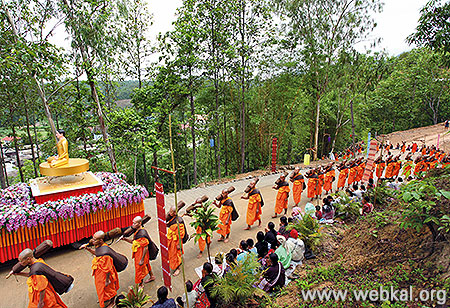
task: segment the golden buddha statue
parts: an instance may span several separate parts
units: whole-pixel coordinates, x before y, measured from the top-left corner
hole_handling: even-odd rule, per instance
[[[49,157],[47,160],[51,168],[57,168],[64,165],[69,163],[68,144],[68,142],[66,138],[65,139],[65,134],[64,130],[59,130],[56,132],[56,136],[58,140],[58,141],[56,146],[58,155],[56,156]]]
[[[39,165],[40,169],[40,173],[45,176],[52,176],[52,177],[73,175],[78,174],[85,172],[89,170],[89,164],[88,160],[79,158],[69,158],[68,149],[68,142],[65,136],[64,130],[59,130],[55,133],[58,140],[56,146],[58,155],[50,157],[44,162]]]

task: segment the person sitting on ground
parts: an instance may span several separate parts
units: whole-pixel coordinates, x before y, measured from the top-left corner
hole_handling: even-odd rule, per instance
[[[348,188],[345,190],[346,195],[351,199],[354,199],[355,197],[352,191]]]
[[[168,291],[167,287],[163,286],[162,286],[157,290],[157,294],[158,300],[155,304],[150,307],[155,308],[177,308],[177,306],[174,300],[175,299],[168,299]]]
[[[215,285],[216,278],[213,273],[213,267],[211,263],[207,262],[203,264],[202,274],[202,278],[200,282],[200,284],[205,292],[208,299],[210,303],[210,307],[213,308],[217,307],[217,302],[215,298],[212,295],[212,290],[214,287],[214,283]]]
[[[286,239],[289,235],[289,231],[286,230],[286,228],[288,225],[288,221],[286,216],[282,216],[281,218],[280,216],[280,227],[278,233],[278,234],[283,235]]]
[[[265,240],[265,241],[269,243],[271,249],[275,249],[278,247],[277,238],[276,240],[277,233],[275,230],[275,225],[273,222],[269,222],[268,225],[268,229],[266,229]]]
[[[323,215],[322,214],[321,208],[320,206],[316,206],[316,210],[315,215],[316,219],[318,220],[322,219]]]
[[[398,189],[400,189],[404,184],[403,178],[401,177],[400,176],[397,180],[398,184]]]
[[[325,220],[331,220],[334,218],[334,214],[335,214],[334,208],[330,203],[328,199],[324,199],[324,203],[322,207],[322,211],[323,217]]]
[[[297,230],[293,229],[292,229],[290,233],[290,237],[287,240],[287,244],[291,246],[292,257],[292,261],[297,262],[303,261],[305,249],[305,245],[303,241],[302,240],[298,238],[298,234]]]
[[[246,241],[244,240],[243,239],[240,243],[240,247],[239,247],[241,252],[238,254],[236,258],[237,262],[244,262],[247,257],[248,256],[250,252],[248,250],[248,245]]]
[[[283,266],[284,269],[288,269],[290,267],[290,263],[292,258],[292,253],[289,246],[286,243],[286,239],[283,235],[279,235],[278,234],[277,239],[280,244],[280,245],[275,251],[275,252],[278,256],[279,260]]]
[[[255,245],[256,251],[257,249],[257,254],[259,259],[264,258],[267,254],[269,249],[269,245],[268,242],[265,241],[265,236],[263,232],[261,231],[260,230],[257,234],[257,242]]]
[[[354,184],[353,187],[353,194],[359,202],[360,201],[362,200],[362,196],[363,192],[359,189],[358,190],[358,185]]]
[[[368,189],[373,189],[375,187],[373,178],[370,178],[368,182]]]
[[[257,254],[257,250],[255,246],[254,245],[254,240],[251,238],[250,238],[246,240],[248,247],[248,251],[255,254],[256,256]]]
[[[186,296],[185,292],[182,296],[183,297],[178,297],[176,301],[180,307],[189,308],[194,308],[197,300],[198,295],[197,291],[193,290],[193,285],[192,283],[189,279],[186,283],[187,296],[189,305],[187,305],[186,300]]]
[[[293,207],[292,212],[292,218],[295,220],[301,220],[303,216],[303,213],[301,208],[299,207]]]
[[[263,279],[259,285],[260,288],[270,293],[274,291],[278,288],[284,287],[285,283],[285,271],[282,265],[279,261],[277,254],[271,253],[269,257],[267,262],[269,267],[265,272],[263,276]]]
[[[360,191],[364,194],[366,191],[367,193],[367,190],[365,186],[366,185],[360,185]]]
[[[363,206],[362,211],[362,215],[365,216],[373,211],[373,205],[369,202],[370,200],[368,196],[365,196],[363,199],[362,204]]]

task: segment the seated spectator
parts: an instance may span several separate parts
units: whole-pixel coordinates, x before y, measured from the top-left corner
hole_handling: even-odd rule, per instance
[[[257,250],[255,246],[254,248],[254,240],[251,238],[250,238],[246,240],[248,247],[248,251],[255,254],[256,256],[257,254]]]
[[[257,249],[257,254],[259,259],[263,258],[267,255],[269,248],[269,244],[265,240],[264,232],[260,231],[257,233],[257,242],[255,245],[256,251]]]
[[[305,209],[305,213],[311,215],[311,216],[313,215],[315,211],[315,207],[312,203],[308,202],[307,204],[306,202]]]
[[[278,257],[275,253],[271,253],[267,261],[268,267],[267,271],[264,273],[263,278],[259,285],[260,288],[270,293],[274,291],[278,288],[284,287],[286,277],[285,276],[285,271],[283,267],[279,261],[278,262]]]
[[[286,238],[289,236],[289,231],[286,230],[286,228],[288,224],[287,218],[286,216],[282,216],[281,218],[280,216],[280,228],[278,232],[278,233]]]
[[[346,195],[351,199],[354,199],[355,197],[352,191],[348,188],[345,190]]]
[[[366,185],[360,185],[360,191],[363,193],[365,193],[367,190],[365,186]]]
[[[357,201],[361,201],[362,199],[362,197],[363,191],[360,190],[356,184],[354,184],[353,187],[354,191],[353,189],[353,196],[356,197]]]
[[[279,235],[278,234],[277,239],[280,244],[280,245],[275,251],[284,269],[288,269],[290,267],[290,263],[292,258],[292,254],[290,248],[286,243],[286,239],[283,235]]]
[[[400,189],[404,184],[403,178],[401,177],[400,176],[397,180],[398,184],[398,189]]]
[[[290,236],[287,241],[287,244],[291,246],[292,258],[293,261],[298,262],[302,261],[304,257],[305,247],[304,242],[300,239],[298,238],[298,234],[297,230],[293,229],[292,229],[290,233]]]
[[[370,178],[368,182],[368,189],[373,189],[375,187],[373,178]]]
[[[292,218],[296,220],[302,219],[303,213],[301,208],[299,207],[293,207],[292,212]]]
[[[277,233],[275,230],[275,225],[273,222],[269,222],[268,225],[268,229],[266,229],[265,239],[264,240],[269,243],[271,249],[275,249],[278,247],[277,238],[276,240]]]
[[[363,205],[362,211],[362,215],[365,216],[373,211],[373,205],[369,202],[370,200],[368,196],[365,196],[363,199],[362,205]]]
[[[155,304],[150,307],[155,308],[177,308],[177,306],[174,300],[175,299],[168,299],[168,290],[165,286],[161,286],[157,291],[157,294],[158,300]]]
[[[240,247],[239,247],[241,251],[237,256],[236,259],[237,262],[244,262],[245,258],[246,259],[250,252],[248,250],[248,246],[246,241],[244,240],[243,239],[240,243]]]
[[[323,204],[322,209],[323,218],[326,220],[330,220],[334,218],[334,214],[335,214],[334,208],[330,203],[328,200]]]
[[[205,292],[208,299],[210,303],[210,308],[214,308],[218,305],[215,299],[212,295],[212,290],[214,286],[216,278],[214,277],[212,264],[208,262],[207,262],[203,264],[202,274],[202,278],[200,282],[200,284]]]
[[[222,276],[224,275],[231,270],[235,265],[236,267],[236,258],[231,253],[227,253],[225,257],[226,261],[226,266],[223,272]]]
[[[193,285],[191,281],[189,279],[186,283],[187,296],[189,305],[187,305],[186,300],[186,295],[185,293],[180,297],[177,298],[177,302],[180,307],[188,308],[192,308],[194,307],[197,300],[198,294],[194,289],[193,291]]]
[[[322,213],[321,208],[320,206],[316,206],[316,210],[315,215],[316,219],[319,220],[323,217]]]

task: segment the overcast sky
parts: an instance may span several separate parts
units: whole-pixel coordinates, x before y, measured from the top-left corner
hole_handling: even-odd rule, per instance
[[[420,14],[420,9],[428,2],[425,0],[385,0],[385,3],[383,12],[375,15],[377,26],[371,36],[372,40],[378,37],[383,39],[381,43],[375,50],[380,50],[384,49],[391,55],[397,55],[412,48],[405,43],[405,38],[415,30]],[[177,7],[181,5],[182,0],[168,0],[162,1],[148,0],[150,9],[154,15],[154,23],[151,33],[155,35],[160,32],[164,32],[171,29],[171,24],[175,18],[174,14]],[[358,48],[362,52],[365,44],[368,49],[371,43],[367,42],[359,45]],[[340,1],[338,0],[330,0],[333,1]]]
[[[409,46],[405,41],[406,37],[415,30],[420,14],[420,10],[427,2],[427,0],[385,0],[383,12],[374,16],[377,23],[377,26],[374,31],[370,36],[370,41],[358,44],[357,49],[361,52],[370,47],[370,43],[376,38],[382,38],[381,42],[374,50],[378,51],[385,50],[389,55],[394,56],[409,50],[414,46]],[[151,27],[150,31],[151,39],[154,40],[159,32],[163,33],[172,29],[172,23],[175,19],[175,14],[176,10],[181,4],[182,0],[147,0],[149,4],[149,8],[153,15],[154,24]],[[60,32],[55,35],[52,41],[58,45],[65,47],[68,45],[68,41],[63,42],[62,38],[68,36]],[[329,0],[332,1],[340,1],[338,0]]]

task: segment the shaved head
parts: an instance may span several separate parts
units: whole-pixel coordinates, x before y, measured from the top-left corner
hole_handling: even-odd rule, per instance
[[[132,227],[135,229],[139,228],[140,226],[141,228],[142,222],[142,218],[141,216],[138,216],[134,217],[134,218],[132,222]]]
[[[97,231],[95,234],[94,232],[93,238],[99,240],[99,239],[103,240],[105,236],[105,232],[101,230]]]
[[[134,216],[133,222],[137,222],[142,223],[142,217],[140,216],[136,216],[135,218]]]

